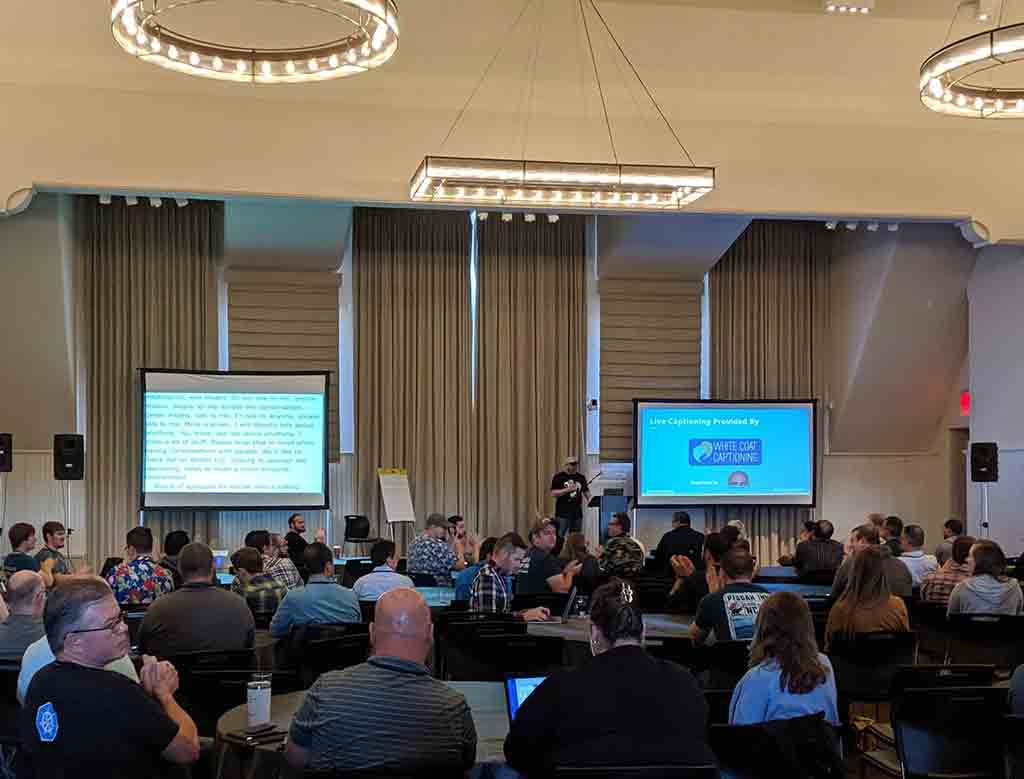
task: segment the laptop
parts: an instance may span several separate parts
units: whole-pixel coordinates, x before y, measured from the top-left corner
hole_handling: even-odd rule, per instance
[[[508,676],[505,681],[505,694],[509,719],[510,724],[514,719],[518,709],[529,695],[545,680],[546,676]]]
[[[551,616],[542,622],[546,624],[563,624],[569,619],[569,615],[576,597],[577,589],[575,586],[570,590],[568,598],[565,602],[562,612],[559,616]]]

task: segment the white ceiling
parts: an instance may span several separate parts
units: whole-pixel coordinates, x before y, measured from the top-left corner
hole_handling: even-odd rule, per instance
[[[522,4],[516,0],[406,0],[401,5],[402,40],[396,59],[375,73],[323,84],[260,88],[194,79],[136,62],[112,43],[104,0],[6,0],[0,8],[0,201],[20,187],[177,192],[195,195],[296,197],[354,202],[405,202],[409,178],[420,157],[440,151],[445,132],[499,46],[507,46],[444,152],[454,153],[594,160],[609,159],[610,150],[574,0],[536,0],[514,34],[508,31]],[[978,218],[1000,239],[1024,239],[1024,214],[1007,195],[1016,190],[1023,123],[989,124],[936,116],[921,108],[916,93],[917,70],[924,57],[945,39],[954,6],[950,0],[878,0],[877,15],[853,19],[824,14],[817,0],[599,0],[599,6],[698,163],[718,166],[718,191],[699,202],[701,211],[752,214]],[[628,161],[675,162],[682,157],[607,42],[592,25],[620,157]],[[267,37],[280,22],[262,14],[245,30]],[[530,97],[529,65],[537,39],[537,78]],[[952,35],[979,29],[961,22]]]

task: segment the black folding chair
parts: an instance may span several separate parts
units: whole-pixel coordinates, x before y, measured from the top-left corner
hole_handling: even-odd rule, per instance
[[[308,689],[319,676],[329,671],[342,669],[365,662],[369,653],[369,636],[367,624],[300,625],[293,627],[288,639],[288,658],[293,667],[297,670],[301,689]]]
[[[413,581],[415,587],[435,587],[439,586],[436,578],[433,574],[417,573],[409,573],[405,574]]]
[[[503,681],[508,674],[544,675],[562,666],[563,642],[562,638],[534,636],[518,631],[498,631],[479,626],[474,630],[463,632],[457,631],[448,639],[445,663],[446,679],[464,681]]]
[[[897,669],[892,681],[890,691],[891,697],[896,697],[909,689],[932,689],[950,687],[985,687],[995,684],[995,667],[990,665],[916,665],[912,666],[901,666]]]
[[[1004,775],[1003,754],[1004,716],[1006,704],[1006,690],[992,687],[964,687],[960,688],[907,689],[893,701],[891,716],[897,752],[905,779],[932,779],[943,776],[961,779],[1001,779]]]
[[[1003,719],[1003,742],[1005,746],[1005,759],[1007,779],[1024,779],[1024,715],[1009,714]]]
[[[1010,671],[1024,663],[1024,616],[995,614],[959,614],[948,617],[949,639],[946,661],[950,663],[994,664],[999,670]]]
[[[749,725],[711,725],[708,732],[708,743],[715,755],[723,776],[732,779],[776,779],[781,776],[790,779],[845,779],[845,768],[840,738],[835,728],[819,714]]]
[[[162,657],[173,665],[178,673],[179,685],[176,697],[180,705],[193,719],[201,736],[215,737],[217,720],[227,711],[246,702],[246,687],[256,667],[255,654],[251,648],[246,650],[198,652]]]
[[[892,683],[900,667],[914,665],[916,650],[916,636],[910,632],[874,632],[847,635],[839,634],[833,636],[828,654],[835,672],[839,702],[840,715],[844,723],[848,721],[848,706],[851,701],[877,703],[889,700]]]

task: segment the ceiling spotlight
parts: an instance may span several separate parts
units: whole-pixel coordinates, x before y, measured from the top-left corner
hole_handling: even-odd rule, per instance
[[[827,230],[834,231],[838,225],[838,221],[829,221],[825,223],[825,225]]]
[[[110,205],[112,201],[111,194],[99,194],[99,203],[102,205]]]
[[[506,212],[501,214],[501,221],[507,223],[513,221],[513,214]]]
[[[858,226],[858,222],[846,222],[845,226],[847,230],[851,231],[855,231]]]
[[[853,16],[858,14],[863,15],[869,14],[875,7],[875,0],[854,0],[851,2],[841,2],[841,0],[822,0],[821,6],[824,12],[832,14],[837,13]]]
[[[887,226],[887,230],[890,232],[898,232],[901,226],[897,223],[892,223]]]
[[[868,232],[872,232],[873,233],[878,231],[879,227],[879,222],[872,222],[867,224],[866,228]]]
[[[175,201],[177,206],[180,208],[186,207],[189,203],[188,199],[184,198],[176,198]]]
[[[126,205],[131,206],[136,206],[138,203],[138,197],[133,195],[129,195],[125,197]]]
[[[149,197],[149,203],[151,207],[158,208],[162,206],[162,199],[158,197]]]
[[[489,213],[485,211],[481,211],[477,213],[477,219],[482,222],[487,220],[489,216]]]
[[[990,21],[995,17],[1002,0],[971,0],[963,4],[973,12],[974,20],[980,23],[985,23]]]
[[[559,214],[548,214],[547,218],[549,223],[554,224],[559,221]]]
[[[532,213],[526,213],[524,216],[524,221],[527,223],[534,223],[536,220],[536,215]]]

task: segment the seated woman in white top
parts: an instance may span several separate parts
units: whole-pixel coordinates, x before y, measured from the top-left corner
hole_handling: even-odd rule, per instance
[[[730,724],[746,725],[782,719],[789,719],[823,712],[826,720],[835,725],[839,724],[835,676],[828,658],[818,652],[810,610],[804,600],[794,593],[782,591],[774,594],[762,603],[757,617],[755,637],[750,650],[751,666],[735,688],[731,701],[729,718]]]

